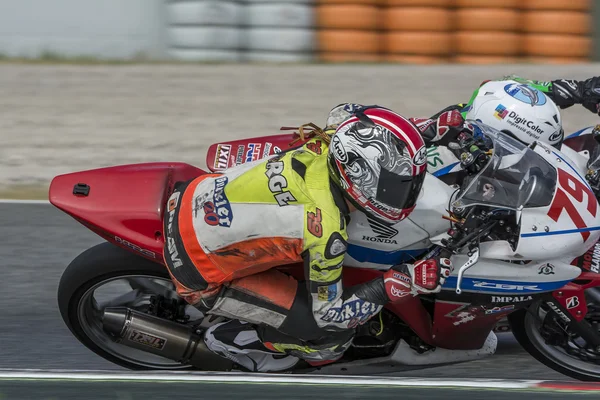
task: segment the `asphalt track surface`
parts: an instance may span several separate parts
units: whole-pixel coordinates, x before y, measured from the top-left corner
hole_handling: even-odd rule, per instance
[[[125,370],[102,359],[80,344],[70,333],[64,324],[57,309],[56,292],[60,277],[66,265],[82,251],[103,240],[66,215],[49,204],[8,204],[0,203],[0,231],[2,235],[0,246],[0,256],[3,274],[0,280],[1,305],[0,322],[0,369],[66,369],[89,370]],[[456,365],[401,373],[402,376],[438,378],[489,378],[563,380],[568,379],[539,363],[522,350],[510,334],[500,334],[497,354],[490,358]]]

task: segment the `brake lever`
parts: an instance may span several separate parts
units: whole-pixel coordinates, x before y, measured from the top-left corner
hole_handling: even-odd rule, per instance
[[[461,267],[458,272],[456,291],[457,295],[462,293],[461,286],[463,276],[466,270],[470,268],[478,262],[479,258],[479,245],[476,248],[468,253],[469,259]]]

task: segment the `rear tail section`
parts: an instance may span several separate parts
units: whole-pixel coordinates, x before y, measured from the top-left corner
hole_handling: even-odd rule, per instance
[[[244,139],[235,141],[215,143],[210,146],[207,153],[206,164],[211,172],[221,172],[228,168],[247,163],[279,153],[304,144],[307,140],[300,140],[299,134],[291,133],[271,136],[266,136]]]
[[[162,249],[164,243],[162,221],[164,205],[176,182],[192,179],[206,172],[185,163],[148,163],[118,166],[84,171],[56,176],[50,184],[49,199],[52,204],[74,218],[85,226],[105,239],[122,247],[146,257],[162,263]]]

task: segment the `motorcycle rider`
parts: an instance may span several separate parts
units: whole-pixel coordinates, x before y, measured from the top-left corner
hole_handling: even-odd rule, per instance
[[[456,139],[461,132],[469,131],[469,127],[465,125],[465,119],[478,120],[496,129],[507,133],[526,144],[536,141],[543,141],[560,149],[564,135],[559,108],[565,109],[575,104],[581,104],[587,109],[600,115],[600,77],[593,77],[583,81],[560,79],[546,82],[529,80],[512,75],[498,80],[484,81],[473,93],[468,103],[451,105],[429,118],[409,118],[422,133],[428,148],[436,146],[438,156],[429,161],[428,171],[433,174],[447,167],[443,160],[451,160],[459,162],[459,154],[449,149],[448,144]],[[358,105],[350,103],[337,105],[330,113],[325,131],[331,134],[339,123]]]
[[[301,360],[311,365],[320,365],[338,360],[352,343],[355,328],[380,312],[386,303],[400,303],[412,296],[439,292],[451,268],[450,260],[439,254],[429,259],[396,266],[372,281],[350,287],[342,287],[342,262],[346,249],[348,214],[355,208],[389,225],[407,217],[414,208],[426,171],[426,154],[424,142],[416,127],[403,117],[381,106],[356,107],[345,120],[339,122],[329,145],[324,137],[314,138],[301,147],[264,159],[232,168],[221,174],[207,174],[186,182],[178,183],[168,201],[164,224],[166,239],[164,258],[179,295],[205,313],[230,319],[213,325],[205,331],[204,342],[210,350],[230,360],[242,369],[264,372],[291,369]],[[273,267],[298,262],[304,260],[305,285]]]
[[[507,133],[526,144],[536,141],[543,141],[560,149],[564,135],[560,112],[557,107],[565,109],[577,104],[581,104],[590,111],[600,115],[600,77],[593,77],[582,81],[563,79],[548,81],[538,81],[525,79],[511,74],[499,80],[486,80],[473,93],[468,103],[452,105],[437,113],[430,118],[414,118],[410,120],[421,130],[428,146],[434,144],[446,146],[465,128],[464,119],[478,120],[499,130]]]

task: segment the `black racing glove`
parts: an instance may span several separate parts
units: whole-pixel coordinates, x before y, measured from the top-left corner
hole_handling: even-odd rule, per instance
[[[574,104],[581,104],[590,111],[600,115],[600,77],[593,77],[584,81],[570,80],[564,79],[552,81],[552,99],[559,107],[564,108],[570,107]]]

